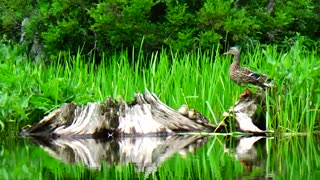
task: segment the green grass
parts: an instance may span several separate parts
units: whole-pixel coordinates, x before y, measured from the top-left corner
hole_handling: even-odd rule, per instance
[[[289,132],[307,132],[311,133],[315,130],[318,131],[320,118],[320,74],[320,62],[318,61],[319,57],[314,51],[306,51],[298,40],[289,52],[275,54],[273,48],[266,48],[266,58],[268,63],[272,65],[272,69],[271,74],[275,79],[278,85],[278,89],[274,92],[271,92],[268,98],[270,107],[268,123],[279,130],[285,130]]]
[[[215,124],[222,120],[222,113],[227,110],[238,98],[245,89],[234,84],[228,76],[228,67],[233,59],[223,56],[219,52],[220,47],[213,47],[211,52],[202,53],[201,51],[186,54],[164,51],[152,54],[147,60],[141,53],[137,56],[131,55],[124,51],[109,57],[104,57],[99,65],[95,65],[93,59],[86,60],[79,54],[73,57],[61,55],[57,62],[46,66],[33,63],[22,55],[18,46],[11,46],[0,44],[0,65],[1,86],[0,97],[0,129],[5,129],[7,123],[14,124],[17,132],[24,125],[33,123],[41,119],[45,114],[67,102],[74,102],[82,104],[92,101],[103,101],[109,96],[116,98],[122,98],[128,101],[132,100],[136,92],[143,92],[147,88],[158,95],[162,101],[171,107],[176,108],[183,104],[187,104],[201,112]],[[320,64],[319,57],[315,51],[306,50],[301,44],[302,39],[296,43],[289,52],[279,52],[276,46],[257,47],[242,52],[242,63],[254,70],[268,74],[273,77],[278,88],[268,92],[267,101],[267,115],[268,127],[279,132],[311,132],[318,130],[320,98]],[[135,64],[129,63],[129,57],[136,57]],[[143,64],[148,61],[149,67]]]

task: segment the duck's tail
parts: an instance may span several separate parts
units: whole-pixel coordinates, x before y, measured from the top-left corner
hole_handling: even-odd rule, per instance
[[[269,81],[265,82],[262,83],[264,87],[273,88],[277,87],[276,86],[276,85],[273,81],[267,82]]]

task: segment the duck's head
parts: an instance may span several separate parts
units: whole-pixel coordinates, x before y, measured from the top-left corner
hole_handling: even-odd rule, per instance
[[[224,53],[224,55],[236,55],[240,54],[240,49],[236,47],[232,47],[229,51]]]

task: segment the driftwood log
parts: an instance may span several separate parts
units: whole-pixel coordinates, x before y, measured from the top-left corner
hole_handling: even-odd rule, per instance
[[[157,96],[146,89],[144,94],[136,93],[134,101],[127,103],[109,98],[102,104],[97,102],[91,103],[81,107],[73,103],[64,104],[63,106],[55,110],[41,120],[40,122],[21,132],[22,136],[40,136],[53,138],[74,137],[79,137],[83,138],[87,137],[100,138],[120,137],[127,136],[147,136],[170,135],[182,132],[228,132],[230,128],[224,124],[214,125],[209,123],[208,119],[195,110],[189,110],[185,104],[178,110],[174,110],[159,100]],[[225,120],[234,117],[239,131],[254,133],[265,133],[265,126],[260,126],[253,123],[253,119],[257,110],[257,101],[261,102],[261,96],[254,95],[247,90],[241,96],[239,101],[234,105],[226,115]]]

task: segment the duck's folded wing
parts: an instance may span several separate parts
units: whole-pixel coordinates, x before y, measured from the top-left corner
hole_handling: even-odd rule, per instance
[[[264,82],[270,79],[267,75],[261,74],[257,74],[259,73],[254,72],[247,68],[241,68],[240,70],[239,68],[239,73],[243,75],[241,76],[249,76],[248,78],[250,77],[257,80],[261,82]]]

